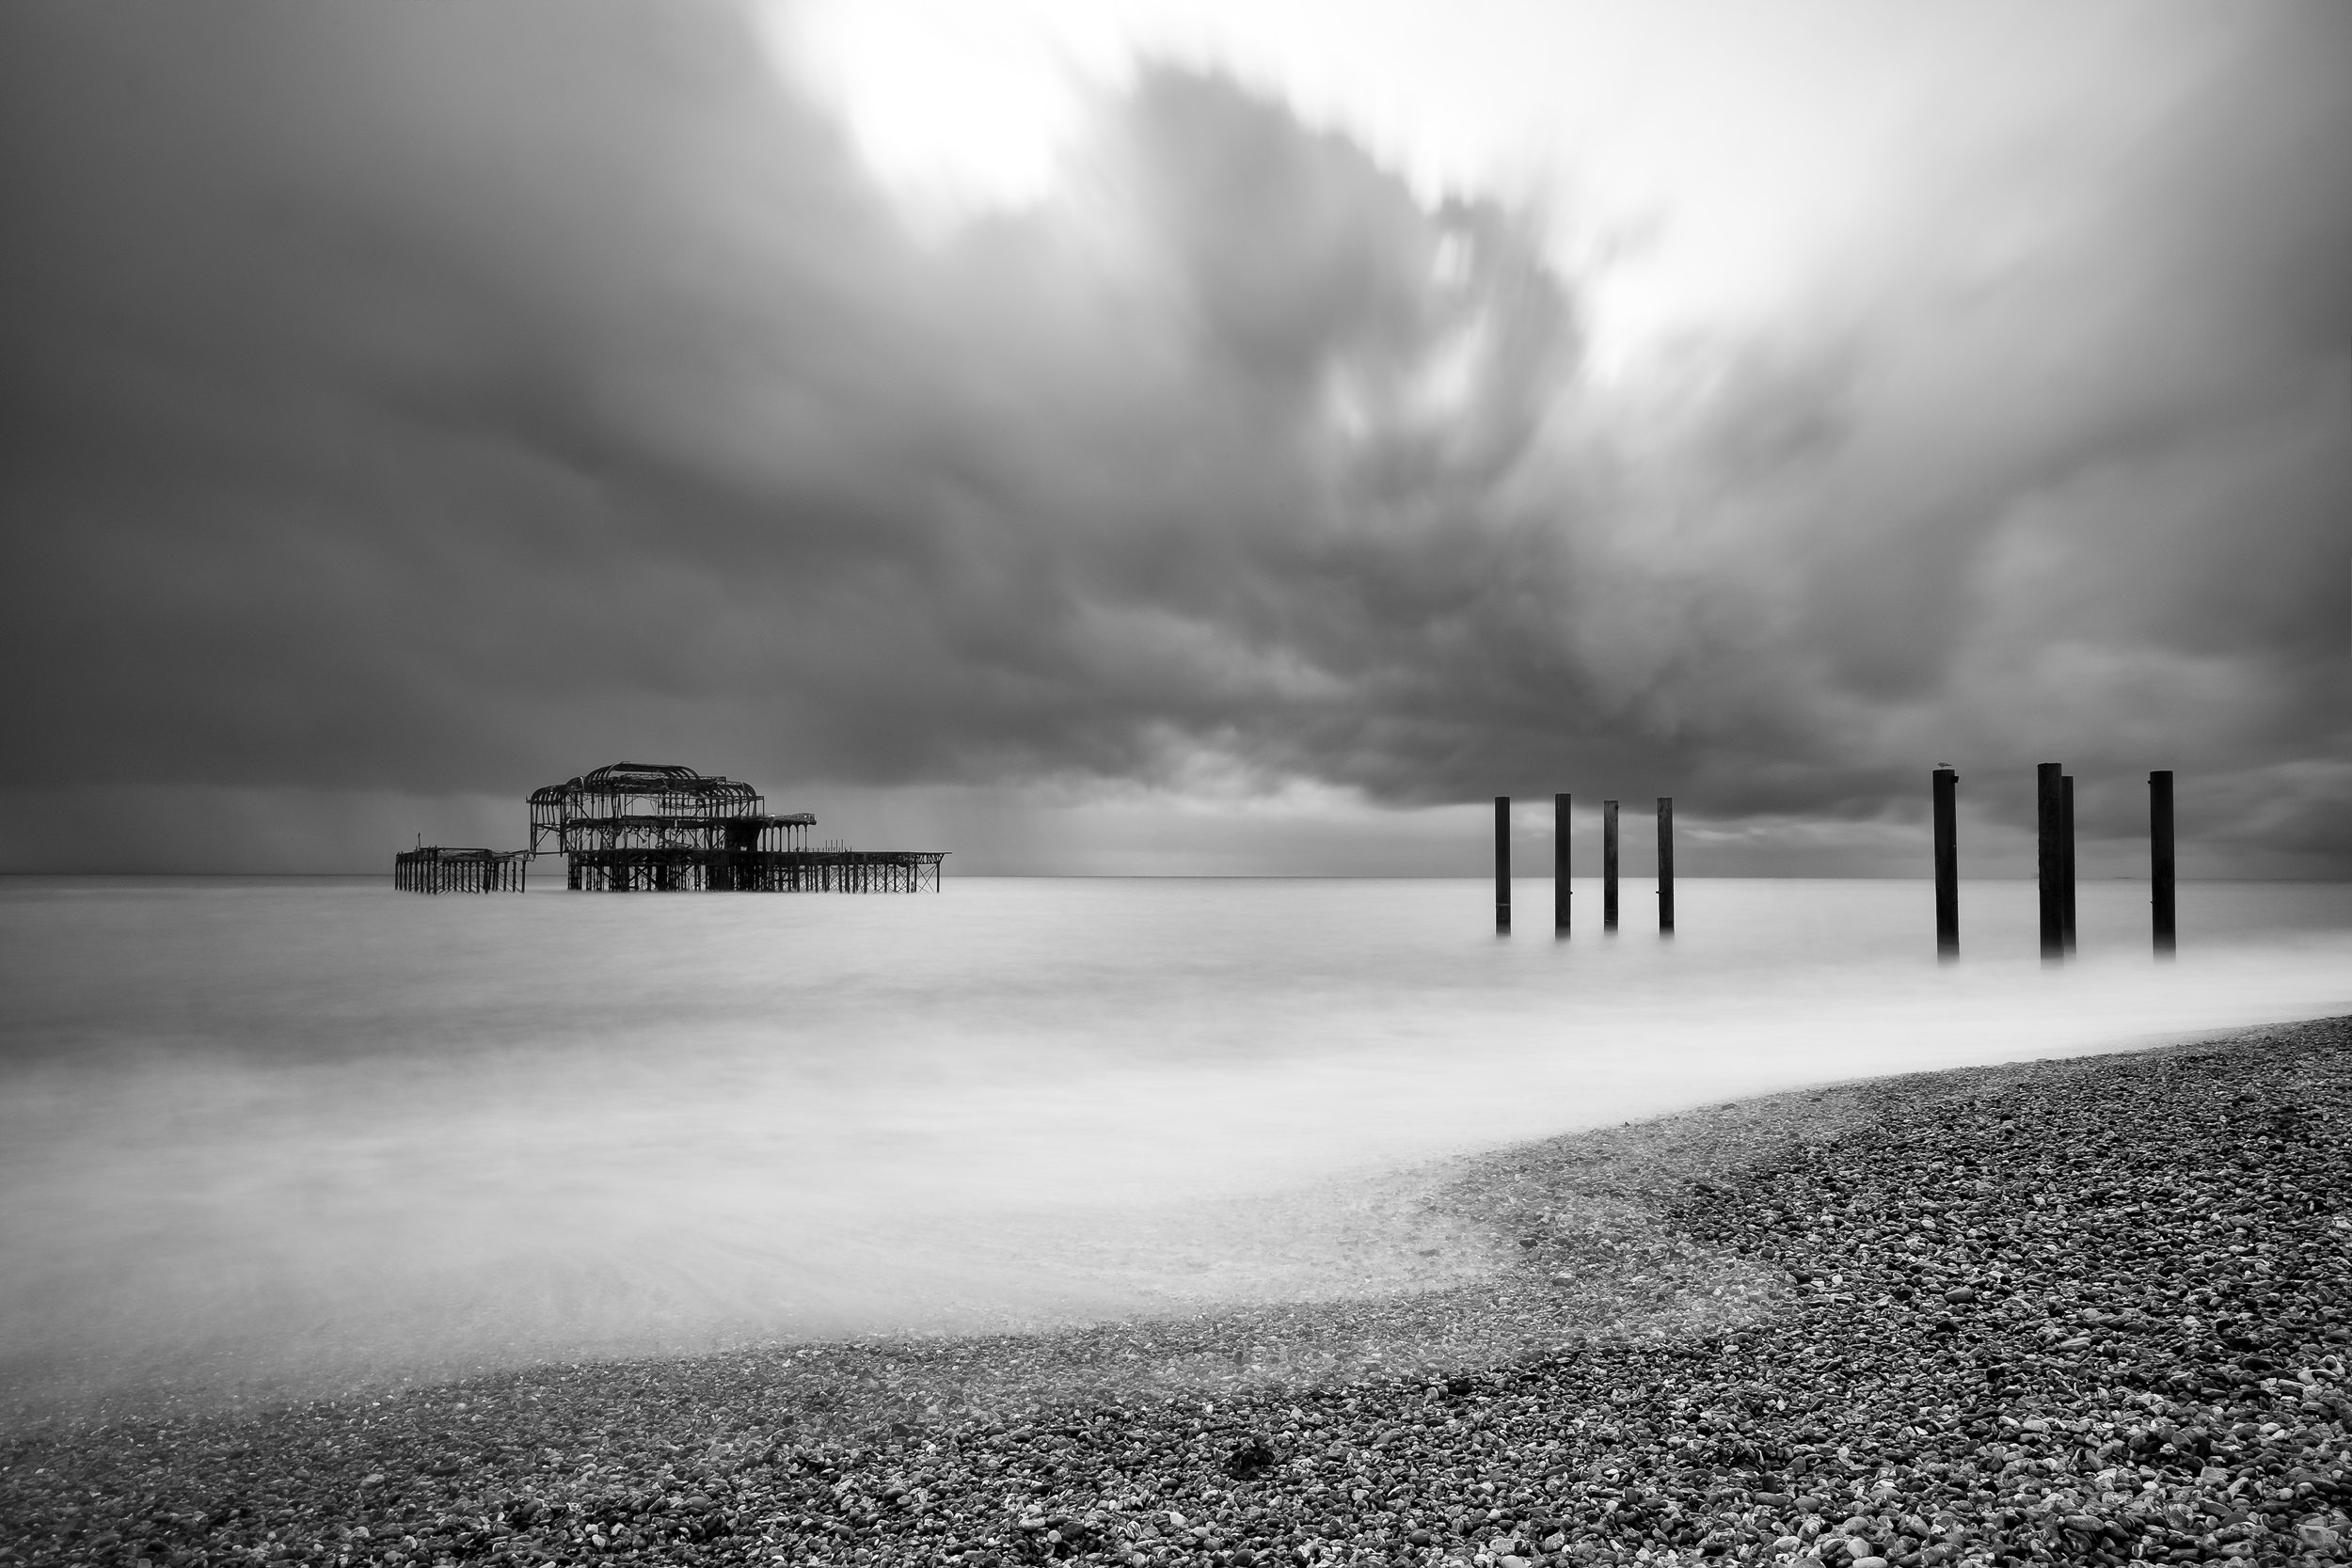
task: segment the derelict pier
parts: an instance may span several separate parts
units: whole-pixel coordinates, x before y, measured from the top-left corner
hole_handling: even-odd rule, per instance
[[[409,891],[523,892],[522,863],[545,852],[564,855],[567,889],[596,892],[784,892],[909,893],[940,890],[945,851],[860,850],[838,845],[810,846],[811,814],[770,814],[760,793],[748,784],[678,766],[622,762],[536,790],[529,798],[530,848],[513,851],[422,848],[397,856],[394,886]]]

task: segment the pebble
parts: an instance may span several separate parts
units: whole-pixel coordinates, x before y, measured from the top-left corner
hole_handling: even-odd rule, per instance
[[[966,1340],[874,1341],[545,1369],[248,1415],[150,1416],[24,1429],[0,1445],[0,1562],[183,1565],[225,1560],[329,1565],[818,1564],[1454,1565],[1822,1563],[1837,1568],[2002,1568],[2018,1563],[2339,1562],[2351,1531],[2352,1021],[2334,1019],[2144,1053],[1923,1075],[1809,1091],[1494,1152],[1462,1165],[1444,1200],[1496,1238],[1488,1278],[1439,1291]]]

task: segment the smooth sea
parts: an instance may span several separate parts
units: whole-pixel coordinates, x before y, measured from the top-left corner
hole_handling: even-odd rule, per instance
[[[1486,880],[957,879],[934,895],[402,895],[378,879],[0,879],[0,1408],[10,1415],[314,1395],[524,1363],[852,1335],[1017,1328],[1234,1302],[1393,1289],[1427,1272],[1429,1173],[1447,1156],[1793,1085],[1971,1063],[2127,1049],[2201,1030],[2352,1012],[2352,886],[2185,883],[2177,961],[2150,956],[2144,882],[2085,883],[2079,960],[2052,970],[2036,958],[2030,883],[1966,883],[1962,962],[1938,965],[1924,882],[1685,879],[1675,937],[1659,937],[1647,882],[1629,882],[1621,930],[1600,931],[1598,886],[1577,882],[1573,930],[1554,937],[1549,881],[1519,882],[1518,932],[1498,938]]]

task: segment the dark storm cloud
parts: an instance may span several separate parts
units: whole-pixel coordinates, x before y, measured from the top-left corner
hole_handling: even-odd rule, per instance
[[[1983,259],[1979,220],[2020,216],[1960,180],[1851,262],[1860,286],[1752,341],[1689,344],[1679,371],[1615,393],[1584,373],[1580,287],[1546,264],[1529,214],[1484,200],[1427,201],[1355,143],[1219,76],[1158,70],[1105,106],[1077,178],[1054,201],[931,236],[908,230],[824,122],[795,104],[729,10],[563,7],[12,7],[4,23],[7,174],[7,629],[21,747],[58,784],[513,791],[623,753],[667,753],[771,782],[1315,779],[1406,803],[1561,787],[1681,794],[1702,812],[1877,815],[1943,759],[1989,773],[2063,754],[2087,777],[2170,765],[2198,775],[2226,835],[2344,853],[2343,792],[2352,249],[2341,15],[2279,10],[2157,130],[2017,254]]]

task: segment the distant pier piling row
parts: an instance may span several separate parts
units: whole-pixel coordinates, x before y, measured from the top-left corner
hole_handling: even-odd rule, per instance
[[[566,887],[577,892],[707,892],[914,893],[938,890],[944,852],[806,849],[780,850],[699,851],[628,848],[577,851],[567,856]]]
[[[2060,763],[2042,763],[2036,766],[2037,876],[2040,950],[2044,962],[2061,962],[2074,954],[2078,946],[2075,782]],[[2158,957],[2171,957],[2176,951],[2173,797],[2171,770],[2149,773],[2151,913],[2153,946]],[[1946,957],[1957,952],[1957,872],[1953,844],[1951,788],[1957,777],[1947,768],[1938,768],[1933,775],[1938,948]]]
[[[2040,951],[2045,962],[2062,963],[2078,950],[2075,781],[2060,762],[2036,765],[2036,866]],[[1938,961],[1953,962],[1960,953],[1957,769],[1940,763],[1931,772],[1931,856],[1935,943]],[[2174,775],[2169,768],[2149,773],[2151,925],[2154,953],[2164,958],[2176,954]],[[1553,923],[1555,933],[1565,935],[1572,925],[1570,794],[1553,795],[1552,838]],[[1656,798],[1656,858],[1659,932],[1670,936],[1676,929],[1674,801],[1670,796]],[[1619,800],[1604,800],[1601,810],[1602,929],[1613,933],[1618,928],[1620,871]],[[1495,798],[1495,928],[1507,933],[1511,925],[1510,796]]]
[[[478,847],[422,847],[395,854],[394,889],[422,894],[524,892],[529,856],[527,851],[499,851]]]
[[[1558,792],[1553,797],[1552,837],[1553,931],[1565,935],[1572,926],[1571,794]],[[1511,796],[1494,797],[1494,896],[1496,930],[1506,933],[1511,929],[1512,880],[1510,826]],[[1659,929],[1669,935],[1675,930],[1674,834],[1672,797],[1660,797],[1656,803]],[[1604,930],[1614,931],[1618,926],[1620,868],[1619,801],[1603,801],[1602,879],[1602,922]]]

